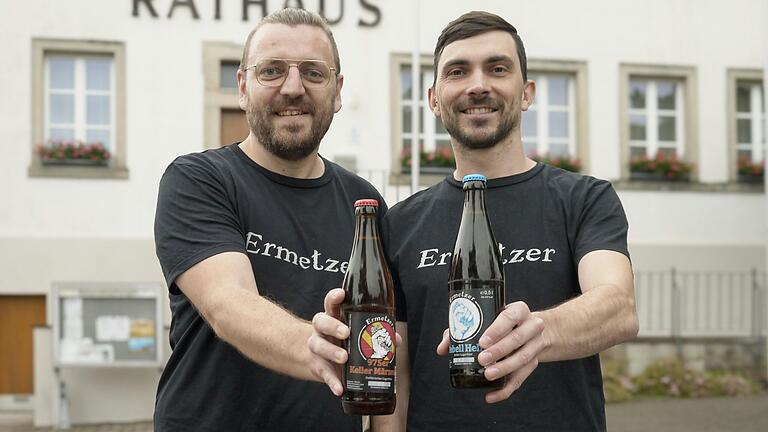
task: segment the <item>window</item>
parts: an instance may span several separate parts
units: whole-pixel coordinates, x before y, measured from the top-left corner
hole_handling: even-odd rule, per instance
[[[765,127],[766,116],[763,81],[763,71],[755,69],[728,69],[728,102],[727,107],[729,155],[729,179],[741,183],[753,183],[762,185],[766,154],[766,143],[767,139]]]
[[[645,156],[652,158],[661,153],[667,156],[684,157],[684,130],[681,126],[683,121],[682,86],[678,81],[666,79],[650,79],[635,77],[631,77],[629,83],[629,117],[630,157]]]
[[[111,56],[82,56],[55,54],[45,55],[45,115],[44,142],[51,140],[62,140],[77,141],[89,144],[101,144],[110,152],[114,147],[114,93],[113,60]]]
[[[440,118],[436,118],[432,112],[426,100],[427,91],[432,85],[433,79],[433,68],[429,66],[421,66],[421,73],[420,96],[416,108],[419,113],[419,130],[416,136],[424,152],[433,152],[439,149],[451,150],[450,138]],[[411,93],[413,78],[413,72],[410,64],[401,64],[399,76],[400,82],[399,102],[401,118],[400,128],[401,146],[404,152],[410,151],[412,141],[414,133],[412,122],[412,112],[414,108]]]
[[[239,106],[237,83],[237,72],[242,54],[242,46],[237,44],[221,42],[205,42],[203,46],[203,67],[205,79],[205,93],[204,148],[215,148],[241,141],[248,136],[249,130],[245,114]]]
[[[736,128],[736,139],[737,159],[746,160],[757,163],[765,160],[765,146],[766,142],[765,129],[765,111],[762,86],[761,82],[739,80],[736,85],[736,110],[735,114]]]
[[[685,178],[696,179],[696,162],[698,157],[696,123],[697,115],[696,106],[696,70],[688,67],[643,65],[632,65],[622,64],[620,68],[620,95],[621,99],[620,112],[620,132],[622,140],[622,178],[630,178],[630,161],[641,158],[674,157],[687,164],[682,164],[685,168]],[[687,173],[692,163],[693,172]]]
[[[533,103],[528,110],[523,112],[521,130],[523,146],[526,154],[556,157],[568,156],[575,157],[577,153],[576,149],[574,76],[567,74],[529,72],[528,78],[536,82],[536,95]]]
[[[219,87],[222,89],[231,89],[237,91],[237,79],[236,75],[239,68],[239,61],[226,61],[224,60],[220,62],[220,70],[219,77],[220,75],[219,83],[220,81]]]
[[[33,44],[33,126],[32,139],[33,155],[29,171],[31,176],[115,178],[127,178],[128,173],[125,167],[124,106],[124,48],[121,43],[105,42],[34,39]],[[47,148],[57,143],[70,145],[99,146],[99,160],[94,156],[88,159],[78,150],[52,157],[52,152],[40,153],[40,147]],[[95,164],[100,166],[83,166]]]

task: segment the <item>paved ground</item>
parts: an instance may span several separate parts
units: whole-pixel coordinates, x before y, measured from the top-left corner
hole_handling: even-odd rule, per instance
[[[664,431],[683,432],[768,432],[768,395],[763,394],[758,396],[735,398],[715,398],[678,400],[672,399],[656,399],[620,404],[607,405],[608,430],[612,432],[660,432]]]
[[[756,432],[768,432],[768,394],[739,398],[720,398],[679,400],[671,399],[657,399],[618,404],[607,405],[608,431],[613,432]],[[0,413],[0,432],[50,432],[54,430],[50,428],[35,428],[31,426],[30,413]],[[151,423],[134,423],[117,425],[96,425],[72,427],[69,432],[152,432]]]

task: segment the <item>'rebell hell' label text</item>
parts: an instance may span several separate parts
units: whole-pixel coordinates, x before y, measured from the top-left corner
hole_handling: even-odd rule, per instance
[[[378,393],[393,393],[395,389],[395,324],[395,319],[392,315],[363,312],[348,312],[347,321],[350,325],[349,356],[346,374],[346,389],[352,391],[362,391]]]
[[[449,364],[451,368],[458,367],[482,368],[477,361],[477,356],[482,350],[478,342],[483,333],[490,325],[495,317],[496,307],[493,295],[493,288],[455,290],[450,291],[449,304],[449,327],[451,343],[449,347]]]

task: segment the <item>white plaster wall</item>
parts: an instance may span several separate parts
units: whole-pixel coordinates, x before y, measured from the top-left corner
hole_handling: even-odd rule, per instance
[[[691,192],[674,192],[620,191],[619,194],[625,209],[630,227],[628,240],[631,244],[712,245],[764,246],[766,237],[765,228],[765,196],[761,194],[750,194]]]
[[[157,184],[164,168],[176,155],[202,149],[203,113],[202,41],[214,40],[241,43],[261,11],[256,6],[249,9],[253,23],[240,22],[240,0],[221,0],[222,20],[213,20],[213,2],[196,0],[200,20],[194,21],[186,8],[177,8],[172,19],[166,18],[172,0],[154,0],[159,17],[153,18],[143,9],[140,18],[131,17],[132,2],[75,1],[0,1],[0,55],[4,60],[0,66],[0,111],[3,154],[0,181],[13,187],[5,189],[0,222],[0,236],[150,238]],[[431,53],[439,32],[446,23],[472,7],[499,12],[520,29],[530,58],[583,60],[588,62],[589,136],[592,175],[615,179],[620,172],[618,110],[618,66],[622,62],[696,66],[699,80],[699,169],[702,182],[725,182],[727,172],[725,71],[727,67],[761,67],[767,38],[759,0],[710,1],[654,0],[640,3],[594,0],[585,2],[555,1],[407,1],[371,1],[381,9],[381,23],[376,28],[360,28],[357,19],[373,19],[356,1],[345,0],[344,20],[334,28],[341,49],[345,104],[321,147],[324,155],[356,155],[361,169],[388,169],[390,152],[389,53],[410,53],[415,40],[414,6],[419,4],[421,21],[418,43],[423,53]],[[117,40],[126,43],[126,124],[128,180],[76,180],[29,178],[26,171],[30,158],[30,39],[34,37]],[[720,196],[699,194],[676,207],[704,203],[723,219],[735,214],[714,204]],[[739,213],[739,227],[757,226],[758,206]],[[637,233],[652,233],[660,221],[653,218],[634,223]],[[736,243],[747,234],[728,228],[716,236]],[[267,1],[269,12],[282,6],[283,1]],[[304,7],[317,10],[317,1],[304,1]],[[332,15],[337,2],[327,1]]]

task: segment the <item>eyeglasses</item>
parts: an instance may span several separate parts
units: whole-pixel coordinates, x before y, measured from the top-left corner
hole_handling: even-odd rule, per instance
[[[269,58],[260,59],[255,65],[248,66],[243,70],[254,69],[257,81],[262,85],[268,87],[277,87],[282,85],[285,81],[291,67],[297,67],[303,84],[305,88],[321,88],[327,86],[331,78],[335,71],[335,67],[330,67],[325,61],[319,60],[304,60]]]

